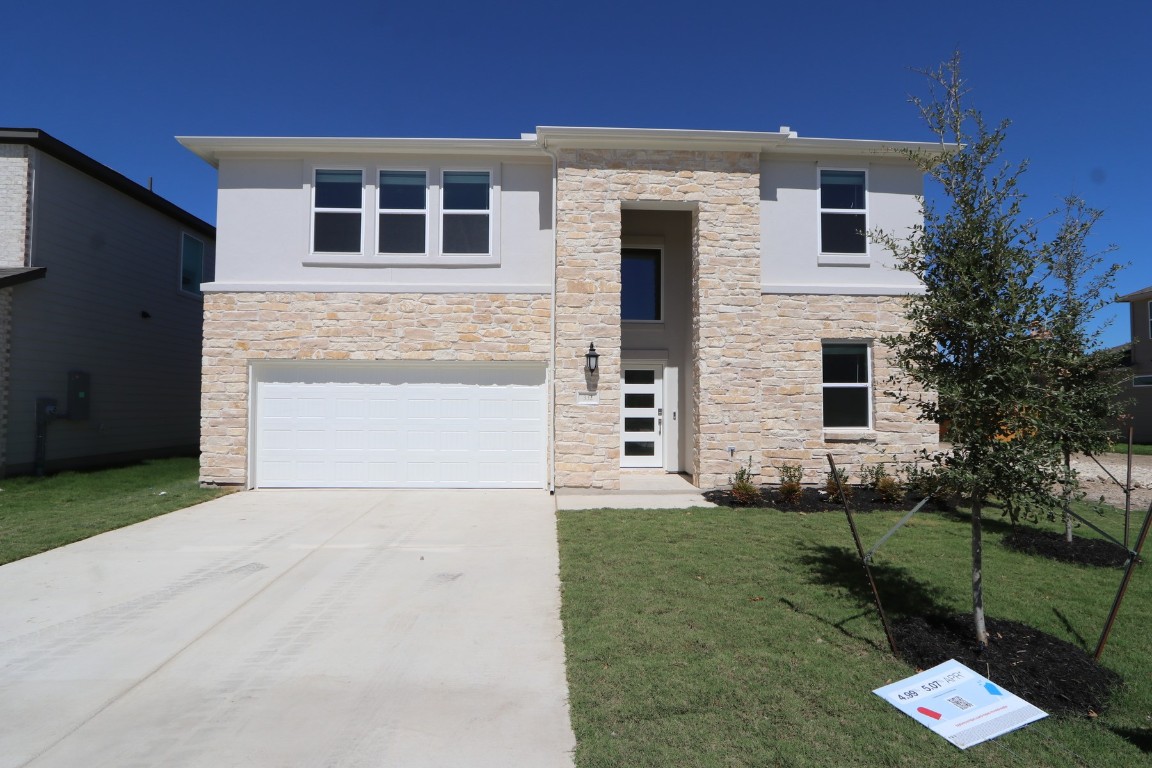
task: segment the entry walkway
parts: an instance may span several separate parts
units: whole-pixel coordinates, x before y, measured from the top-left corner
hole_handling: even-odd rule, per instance
[[[607,491],[559,488],[556,493],[556,506],[558,510],[608,509],[675,509],[697,507],[715,507],[716,505],[703,499],[702,490],[695,486],[683,475],[666,472],[662,470],[624,470],[621,474],[621,489],[616,491]]]
[[[570,766],[574,742],[567,711],[553,499],[544,491],[258,491],[232,495],[0,568],[0,767],[266,766]]]

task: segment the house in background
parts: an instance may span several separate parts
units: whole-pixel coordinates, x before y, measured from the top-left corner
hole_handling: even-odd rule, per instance
[[[1116,301],[1129,304],[1131,337],[1130,356],[1130,378],[1121,396],[1127,401],[1132,422],[1134,443],[1152,443],[1152,285],[1140,290],[1121,296]]]
[[[874,227],[901,234],[918,223],[922,175],[898,150],[936,145],[798,137],[797,133],[542,127],[517,139],[183,137],[180,141],[219,170],[217,274],[206,289],[201,482],[252,487],[444,487],[615,488],[632,472],[686,473],[698,487],[722,486],[741,465],[769,482],[785,463],[803,465],[810,482],[823,477],[829,451],[853,473],[866,463],[908,460],[937,441],[937,426],[918,421],[916,411],[885,392],[894,363],[881,338],[904,329],[903,298],[921,287],[863,234]]]
[[[215,232],[212,226],[38,129],[0,129],[0,472],[21,473],[122,462],[140,458],[195,453],[198,445],[201,333],[203,305],[200,282],[212,279]]]

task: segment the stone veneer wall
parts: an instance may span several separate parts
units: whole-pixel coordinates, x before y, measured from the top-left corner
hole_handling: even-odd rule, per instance
[[[781,464],[801,464],[805,471],[805,482],[821,482],[829,469],[827,453],[858,482],[861,465],[879,462],[893,463],[913,461],[917,451],[938,445],[938,425],[917,421],[918,410],[885,394],[895,373],[890,350],[880,342],[880,337],[904,331],[903,300],[897,296],[795,295],[763,295],[762,343],[767,367],[763,381],[763,482],[777,482]],[[864,341],[872,342],[874,429],[862,435],[843,430],[824,432],[822,425],[822,341]]]
[[[753,454],[753,470],[759,472],[761,354],[757,341],[760,322],[760,262],[759,157],[758,153],[654,150],[560,150],[557,157],[557,248],[556,485],[618,489],[620,476],[620,288],[621,204],[677,203],[694,212],[692,284],[693,359],[689,375],[695,418],[690,454],[696,482],[703,487],[724,483],[732,469],[727,446]],[[587,388],[583,355],[592,341],[601,354],[597,405],[577,404],[577,394]]]
[[[204,340],[201,433],[201,483],[217,485],[247,484],[249,362],[268,360],[315,360],[526,361],[548,363],[550,352],[550,296],[530,294],[395,294],[270,292],[266,293],[207,293],[204,298]]]

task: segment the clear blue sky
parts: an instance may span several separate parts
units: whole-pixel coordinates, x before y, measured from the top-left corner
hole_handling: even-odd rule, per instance
[[[155,191],[210,222],[215,222],[215,171],[175,142],[175,135],[514,137],[543,125],[774,130],[786,124],[804,136],[882,139],[928,139],[906,95],[923,92],[923,79],[909,69],[932,67],[960,49],[975,105],[991,120],[1012,119],[1007,148],[1010,159],[1030,159],[1028,215],[1039,217],[1072,192],[1105,211],[1093,245],[1117,244],[1116,260],[1132,262],[1118,287],[1122,293],[1152,284],[1147,234],[1152,156],[1146,136],[1152,123],[1152,1],[1143,0],[930,3],[901,0],[811,3],[588,0],[577,2],[394,2],[206,1],[188,4],[133,0],[98,3],[62,0],[51,3],[16,3],[3,12],[0,126],[41,128],[140,183],[153,179]],[[1120,321],[1102,337],[1109,344],[1125,341],[1126,325]]]

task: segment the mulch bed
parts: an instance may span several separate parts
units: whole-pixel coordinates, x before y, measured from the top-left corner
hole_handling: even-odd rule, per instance
[[[1122,678],[1116,673],[1100,665],[1083,649],[1019,622],[989,618],[985,622],[990,635],[990,644],[982,653],[976,648],[971,614],[936,618],[915,617],[894,622],[893,632],[901,658],[919,669],[927,669],[950,659],[956,660],[1050,714],[1094,717],[1103,711],[1109,697],[1122,683]]]
[[[1062,533],[1042,530],[1026,526],[1018,526],[1003,538],[1003,546],[1018,552],[1045,557],[1064,562],[1102,567],[1122,567],[1127,564],[1129,553],[1122,547],[1112,542],[1101,539],[1091,539],[1075,536],[1070,544],[1066,542]]]
[[[795,500],[786,500],[775,487],[765,486],[760,489],[760,498],[750,503],[741,503],[734,498],[730,490],[722,489],[708,491],[703,494],[705,499],[717,505],[736,508],[767,507],[783,511],[808,513],[817,512],[843,512],[843,504],[838,501],[829,501],[828,494],[821,489],[806,486]],[[908,496],[898,502],[884,500],[869,486],[853,485],[850,500],[850,505],[853,512],[869,512],[877,510],[912,509],[921,499]],[[930,502],[927,506],[935,509],[940,507]]]

